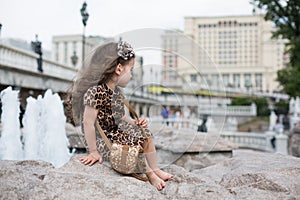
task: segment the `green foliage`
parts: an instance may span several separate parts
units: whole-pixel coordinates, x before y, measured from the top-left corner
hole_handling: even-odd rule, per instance
[[[255,98],[254,101],[255,105],[256,103],[257,109],[257,116],[268,116],[270,115],[270,111],[267,99],[265,98]]]
[[[300,96],[300,66],[292,67],[288,66],[287,68],[280,70],[277,73],[277,80],[284,86],[283,91],[293,97]]]
[[[300,86],[299,82],[300,68],[300,1],[298,0],[251,0],[250,3],[256,5],[257,7],[266,11],[265,19],[273,21],[278,30],[273,33],[274,38],[280,37],[289,41],[286,45],[288,53],[290,57],[290,61],[289,66],[285,69],[278,71],[278,75],[277,80],[283,87],[283,91],[292,96],[296,96],[300,94]]]
[[[251,105],[252,101],[250,98],[242,97],[238,97],[240,98],[236,98],[232,99],[231,105],[238,106],[247,106]]]
[[[266,98],[258,98],[244,97],[241,97],[237,98],[233,98],[231,104],[231,105],[238,106],[249,106],[253,101],[256,104],[257,108],[257,115],[260,116],[269,116],[270,114],[270,112],[268,102]]]
[[[275,113],[278,115],[279,114],[287,114],[289,109],[289,103],[284,101],[280,101],[274,104],[275,109]]]

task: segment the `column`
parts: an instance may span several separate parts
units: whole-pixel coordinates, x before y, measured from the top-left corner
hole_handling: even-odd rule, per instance
[[[142,112],[143,116],[145,117],[149,117],[149,114],[147,112],[148,110],[148,106],[144,104],[143,103]]]
[[[134,106],[134,108],[138,116],[140,116],[140,114],[139,103],[135,103]]]
[[[242,72],[240,75],[240,86],[242,90],[245,90],[245,85],[244,87],[245,83],[244,75]]]

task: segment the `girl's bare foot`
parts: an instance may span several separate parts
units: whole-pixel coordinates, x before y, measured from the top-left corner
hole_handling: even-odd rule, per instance
[[[161,170],[156,170],[154,171],[156,175],[164,181],[166,181],[174,177],[173,175],[168,173]]]
[[[160,191],[161,190],[165,187],[165,182],[160,178],[155,174],[157,173],[151,172],[147,172],[146,174],[148,178],[150,183]]]

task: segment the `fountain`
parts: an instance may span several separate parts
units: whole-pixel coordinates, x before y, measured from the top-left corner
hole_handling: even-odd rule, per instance
[[[48,162],[55,163],[56,166],[60,166],[64,164],[64,162],[68,160],[70,156],[68,148],[68,140],[66,134],[65,128],[66,124],[66,118],[64,114],[63,104],[58,94],[52,94],[51,90],[47,90],[44,96],[43,101],[41,101],[42,111],[41,115],[42,119],[42,131],[44,131],[44,135],[43,139],[41,143],[42,147],[42,157],[46,159]],[[39,134],[43,135],[43,132]]]
[[[43,136],[38,133],[42,132],[38,129],[42,129],[38,127],[40,123],[35,123],[41,121],[40,116],[40,110],[38,105],[37,100],[31,97],[27,97],[27,104],[26,111],[24,115],[23,122],[24,126],[23,130],[24,136],[23,138],[24,142],[24,149],[25,159],[31,159],[35,160],[40,159],[39,152],[40,154],[40,141],[43,139],[39,137]]]
[[[23,155],[18,157],[16,155],[8,157],[11,154],[12,150],[3,151],[1,147],[0,151],[1,159],[19,159],[43,160],[52,163],[55,167],[59,167],[66,163],[72,155],[69,152],[65,128],[66,120],[64,113],[62,102],[58,94],[52,94],[51,90],[47,90],[43,99],[41,95],[36,99],[29,97],[27,99],[27,105],[23,120],[24,127],[22,131],[23,133],[24,153],[20,139],[20,134],[16,134],[17,130],[20,132],[19,126],[16,126],[16,122],[19,123],[18,118],[18,112],[11,112],[19,107],[19,103],[17,99],[17,94],[15,94],[14,99],[0,98],[2,99],[3,107],[9,102],[18,102],[15,104],[10,104],[6,107],[7,112],[3,112],[2,120],[3,128],[3,132],[0,141],[4,141],[5,147],[9,146],[16,150],[16,146],[15,142],[13,143],[12,139],[8,140],[8,137],[19,141],[19,155]],[[14,117],[9,117],[4,113],[14,113]],[[6,126],[13,127],[14,130],[5,129]],[[5,135],[9,136],[4,137]]]
[[[18,99],[18,95],[19,91],[13,91],[10,86],[1,92],[2,112],[1,116],[2,124],[2,131],[0,141],[0,159],[5,160],[3,159],[10,160],[19,160],[23,158],[23,153],[21,139],[20,141],[21,136],[21,132],[19,126],[20,103]]]

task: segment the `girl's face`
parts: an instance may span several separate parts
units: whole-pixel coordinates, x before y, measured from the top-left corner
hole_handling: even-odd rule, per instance
[[[128,64],[121,66],[123,69],[121,73],[119,78],[118,85],[119,86],[124,88],[129,82],[132,76],[132,72],[134,67],[134,58],[130,60]]]

